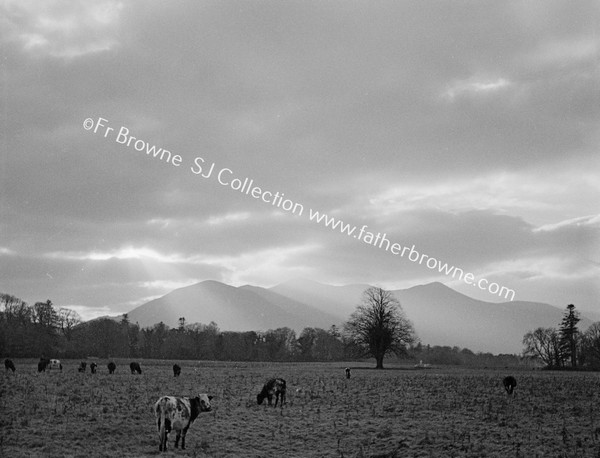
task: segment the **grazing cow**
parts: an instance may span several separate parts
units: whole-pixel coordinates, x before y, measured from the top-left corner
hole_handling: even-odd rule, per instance
[[[346,367],[345,370],[345,374],[347,379],[350,379],[351,375],[351,371],[349,367]]]
[[[180,376],[181,372],[181,367],[179,365],[175,364],[174,363],[173,368],[174,377],[176,377]]]
[[[185,449],[185,438],[189,428],[201,412],[207,412],[211,410],[211,406],[210,401],[213,397],[206,394],[200,394],[194,398],[169,396],[163,396],[155,403],[154,407],[157,423],[160,443],[159,446],[159,451],[166,451],[168,435],[172,428],[176,430],[175,448],[178,448],[179,441],[181,437],[181,450]]]
[[[516,379],[512,376],[508,376],[503,379],[503,384],[508,394],[511,395],[513,392],[517,384]]]
[[[96,372],[97,364],[94,362],[93,361],[90,365],[90,370],[92,374],[95,374]]]
[[[107,366],[109,371],[109,374],[113,374],[115,372],[116,368],[116,364],[113,362],[109,362]]]
[[[13,361],[7,358],[8,359],[5,359],[4,363],[6,371],[10,370],[9,369],[13,371],[11,372],[15,372],[16,369],[14,364]]]
[[[134,373],[141,374],[142,372],[141,368],[138,362],[131,362],[130,365],[130,369],[132,374],[136,374]]]
[[[272,400],[274,393],[276,398],[275,403],[276,408],[279,400],[281,400],[280,405],[281,407],[285,403],[286,391],[286,381],[280,378],[276,378],[268,381],[263,387],[261,392],[257,396],[257,401],[260,406],[265,398],[267,398],[269,407],[272,403]]]
[[[85,362],[81,362],[79,368],[78,367],[78,372],[84,372],[86,371],[87,363]]]

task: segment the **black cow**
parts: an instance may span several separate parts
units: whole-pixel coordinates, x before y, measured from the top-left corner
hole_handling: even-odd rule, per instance
[[[272,404],[272,400],[274,394],[276,398],[275,401],[275,408],[279,400],[281,400],[280,405],[281,407],[285,403],[286,391],[286,381],[280,378],[276,378],[268,381],[263,387],[261,392],[257,396],[257,401],[260,406],[265,398],[267,398],[269,407]]]
[[[350,379],[351,375],[351,371],[349,367],[346,367],[345,370],[345,374],[347,379]]]
[[[86,371],[87,363],[85,362],[81,362],[79,368],[78,367],[78,372],[82,372],[82,373]]]
[[[113,374],[115,372],[116,368],[116,364],[113,362],[109,362],[107,366],[109,371],[109,374]]]
[[[508,394],[510,395],[513,393],[514,389],[517,385],[516,379],[512,376],[508,376],[503,379],[503,384]]]
[[[181,450],[185,449],[185,437],[189,428],[201,412],[207,412],[211,410],[210,401],[213,397],[206,394],[200,394],[195,398],[167,396],[162,397],[154,404],[154,409],[156,417],[160,442],[159,447],[159,451],[167,451],[167,438],[168,434],[172,429],[176,430],[175,448],[177,448],[181,437]]]
[[[130,365],[130,369],[132,374],[136,374],[134,373],[141,374],[142,372],[141,368],[138,362],[131,362]]]
[[[180,376],[181,372],[181,367],[179,365],[175,364],[174,363],[173,368],[174,377],[176,377]]]
[[[42,357],[38,363],[38,372],[45,372],[47,367],[50,363],[50,360]]]
[[[8,359],[5,359],[4,363],[6,371],[11,370],[13,371],[11,372],[15,372],[16,369],[14,364],[13,361],[7,358]]]
[[[90,365],[90,370],[92,374],[95,374],[96,373],[97,365],[95,362],[92,362]]]

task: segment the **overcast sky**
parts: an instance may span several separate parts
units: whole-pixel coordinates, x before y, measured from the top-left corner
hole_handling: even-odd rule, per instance
[[[467,295],[494,303],[507,300],[310,220],[309,209],[323,212],[415,250],[515,291],[515,299],[600,311],[600,5],[597,1],[525,2],[469,1],[319,1],[87,2],[7,0],[0,7],[1,62],[0,219],[0,290],[32,303],[42,300],[77,310],[84,318],[125,312],[175,288],[210,279],[238,286],[248,284],[269,287],[297,276],[331,284],[371,283],[394,290],[438,280]],[[219,183],[216,173],[225,168],[222,182],[249,178],[263,191],[278,192],[305,209],[296,215]],[[135,149],[154,146],[182,156],[178,166]],[[214,174],[206,179],[192,172],[196,156],[215,165]],[[117,134],[123,126],[135,139],[128,147]],[[90,131],[83,126],[89,117],[95,123]]]

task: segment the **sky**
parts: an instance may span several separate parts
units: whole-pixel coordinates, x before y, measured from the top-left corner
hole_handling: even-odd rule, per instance
[[[544,302],[563,308],[571,302],[580,310],[600,311],[600,3],[593,1],[498,2],[494,1],[165,1],[125,2],[109,0],[90,2],[5,0],[0,7],[0,290],[31,303],[50,299],[57,307],[72,308],[84,319],[126,312],[173,289],[205,280],[270,287],[300,277],[334,285],[361,283],[395,290],[438,281],[462,293],[487,302],[526,301]],[[312,219],[316,211],[357,229],[351,234]],[[443,272],[443,263],[472,274],[473,282]],[[501,296],[497,290],[514,292],[511,297]],[[239,190],[246,177],[251,186]]]

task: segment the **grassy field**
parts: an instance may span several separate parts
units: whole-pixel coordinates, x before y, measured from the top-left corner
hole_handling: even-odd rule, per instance
[[[15,360],[18,372],[2,374],[0,392],[0,457],[137,457],[158,455],[158,437],[152,406],[161,394],[192,395],[205,392],[214,396],[212,412],[202,414],[188,432],[185,451],[173,449],[174,433],[170,437],[168,456],[259,457],[600,457],[600,375],[596,373],[564,373],[529,371],[512,371],[518,382],[515,394],[509,398],[500,383],[508,371],[438,368],[419,370],[389,366],[387,370],[377,371],[370,365],[352,364],[352,379],[344,378],[344,364],[302,364],[230,363],[177,361],[182,368],[182,376],[174,379],[171,368],[174,361],[140,361],[143,375],[131,375],[127,361],[118,361],[115,375],[109,375],[105,361],[99,361],[99,373],[77,373],[78,361],[63,361],[63,372],[37,373],[37,360]],[[257,405],[256,396],[266,379],[276,376],[285,378],[288,383],[288,402],[283,409]]]

